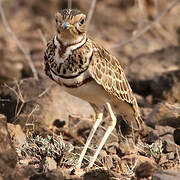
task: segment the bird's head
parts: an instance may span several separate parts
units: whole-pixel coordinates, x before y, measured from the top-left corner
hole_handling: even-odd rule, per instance
[[[55,17],[57,29],[57,33],[59,40],[63,42],[65,44],[70,44],[78,42],[84,36],[86,32],[86,22],[85,24],[86,19],[86,15],[85,15],[78,10],[70,9],[64,9],[59,12],[56,13]]]

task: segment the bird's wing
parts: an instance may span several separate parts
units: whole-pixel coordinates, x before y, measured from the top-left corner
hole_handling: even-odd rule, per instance
[[[142,121],[140,115],[139,110],[136,99],[134,95],[123,70],[121,66],[119,61],[106,50],[102,47],[94,43],[93,42],[94,46],[93,57],[89,67],[89,71],[92,76],[98,84],[102,85],[105,90],[111,94],[115,96],[122,101],[129,103],[132,107],[134,111],[138,126],[140,126]]]
[[[50,71],[50,67],[49,63],[53,62],[54,60],[55,52],[55,48],[56,48],[54,44],[53,39],[51,40],[47,43],[46,49],[44,53],[44,63],[45,67],[44,69],[47,76],[49,76],[53,81],[53,78]]]

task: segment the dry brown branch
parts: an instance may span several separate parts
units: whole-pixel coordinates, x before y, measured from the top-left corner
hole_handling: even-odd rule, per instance
[[[24,105],[25,101],[20,89],[18,82],[16,80],[16,84],[17,90],[14,90],[16,89],[9,86],[6,84],[3,85],[8,88],[10,90],[16,95],[17,99],[15,100],[17,100],[15,110],[15,117],[19,116],[20,113]]]
[[[137,0],[136,3],[139,9],[141,14],[143,14],[145,18],[150,17],[148,16],[152,16],[152,18],[157,17],[158,15],[158,11],[159,7],[158,2],[157,0],[149,0],[151,1],[145,0]],[[149,7],[150,6],[152,7]]]
[[[72,9],[72,0],[68,0],[68,9]]]
[[[155,11],[155,17],[159,16],[158,15],[158,11],[159,7],[158,2],[157,0],[152,0],[154,1]]]
[[[45,47],[47,45],[47,41],[41,29],[38,29],[38,31],[40,38],[42,41]]]
[[[31,58],[29,52],[26,51],[20,42],[15,34],[10,27],[7,21],[5,16],[4,11],[1,5],[1,1],[0,3],[0,13],[2,21],[3,24],[9,34],[14,40],[15,41],[17,46],[22,53],[24,54],[25,58],[27,61],[32,71],[33,75],[35,79],[38,79],[37,71],[36,70],[33,63]]]
[[[17,90],[19,91],[17,91],[13,88],[9,86],[5,83],[4,86],[8,88],[10,90],[16,95],[17,99],[18,99],[23,103],[25,103],[25,101],[20,90],[20,88],[18,82],[16,81]]]
[[[91,6],[88,13],[86,23],[87,28],[92,18],[94,11],[96,3],[96,0],[92,0],[91,5]]]
[[[159,13],[158,11],[159,7],[159,2],[156,0],[149,0],[151,1],[143,0],[138,0],[138,4],[137,5],[140,11],[139,15],[144,18],[144,23],[142,23],[139,19],[138,29],[142,29],[143,27],[142,25],[146,22],[147,25],[147,22],[151,21],[151,18],[154,19],[158,17]],[[158,36],[159,39],[164,39],[167,43],[175,46],[177,43],[177,39],[176,37],[172,35],[173,34],[167,31],[159,21],[154,27],[151,31],[154,31],[155,35]],[[164,42],[163,43],[164,45]]]
[[[44,95],[51,89],[52,85],[50,86],[44,90],[41,94],[38,95],[38,98],[40,98]]]
[[[153,21],[146,26],[141,30],[134,35],[130,38],[121,42],[110,47],[109,49],[112,49],[119,48],[128,44],[132,42],[133,41],[134,41],[144,34],[146,32],[153,28],[153,26],[157,24],[164,16],[168,14],[168,12],[174,8],[179,2],[180,4],[180,0],[177,0],[175,1],[166,9]]]

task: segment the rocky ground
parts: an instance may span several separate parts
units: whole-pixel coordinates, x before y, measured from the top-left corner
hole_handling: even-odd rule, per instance
[[[45,179],[49,180],[60,179],[83,179],[87,180],[124,179],[134,179],[173,180],[180,179],[180,80],[180,23],[178,19],[180,15],[180,3],[174,5],[172,9],[168,9],[175,0],[163,1],[143,0],[148,4],[137,4],[138,1],[130,0],[97,0],[94,13],[91,22],[88,27],[88,31],[92,38],[100,43],[119,58],[126,73],[132,88],[137,98],[143,119],[146,125],[138,138],[123,137],[115,130],[109,138],[92,169],[86,168],[91,157],[105,131],[107,124],[105,120],[99,128],[84,161],[82,169],[75,169],[75,165],[92,126],[94,122],[94,112],[91,106],[87,103],[62,91],[59,87],[45,76],[43,69],[43,53],[47,40],[51,38],[55,32],[54,13],[63,8],[67,8],[67,1],[51,0],[10,0],[4,0],[2,6],[6,19],[1,17],[0,26],[0,140],[0,179],[15,180],[25,179],[36,180]],[[91,5],[91,1],[73,0],[72,6],[88,13]],[[38,80],[35,78],[28,60],[32,60],[35,70],[38,75]],[[143,29],[150,25],[149,32],[142,33]],[[130,44],[125,40],[131,38]],[[164,11],[166,15],[160,18]],[[137,38],[131,39],[137,35],[141,35]],[[156,6],[151,2],[157,2]],[[152,25],[154,21],[158,22]]]

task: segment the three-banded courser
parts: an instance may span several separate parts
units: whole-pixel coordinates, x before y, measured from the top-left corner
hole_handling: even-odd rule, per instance
[[[106,105],[110,116],[109,121],[109,126],[103,138],[90,162],[89,167],[92,167],[99,153],[108,137],[116,125],[116,115],[120,114],[127,125],[135,130],[140,129],[142,121],[140,115],[136,99],[127,80],[124,72],[119,61],[105,49],[87,36],[86,31],[86,16],[78,10],[64,9],[57,13],[55,17],[57,29],[57,32],[53,39],[47,44],[47,48],[45,51],[45,71],[48,76],[62,87],[66,91],[72,95],[76,96],[85,100],[92,104],[99,105]],[[92,129],[82,152],[79,159],[77,167],[81,168],[81,164],[87,149],[93,136],[103,117],[103,113],[98,111],[96,122]]]

